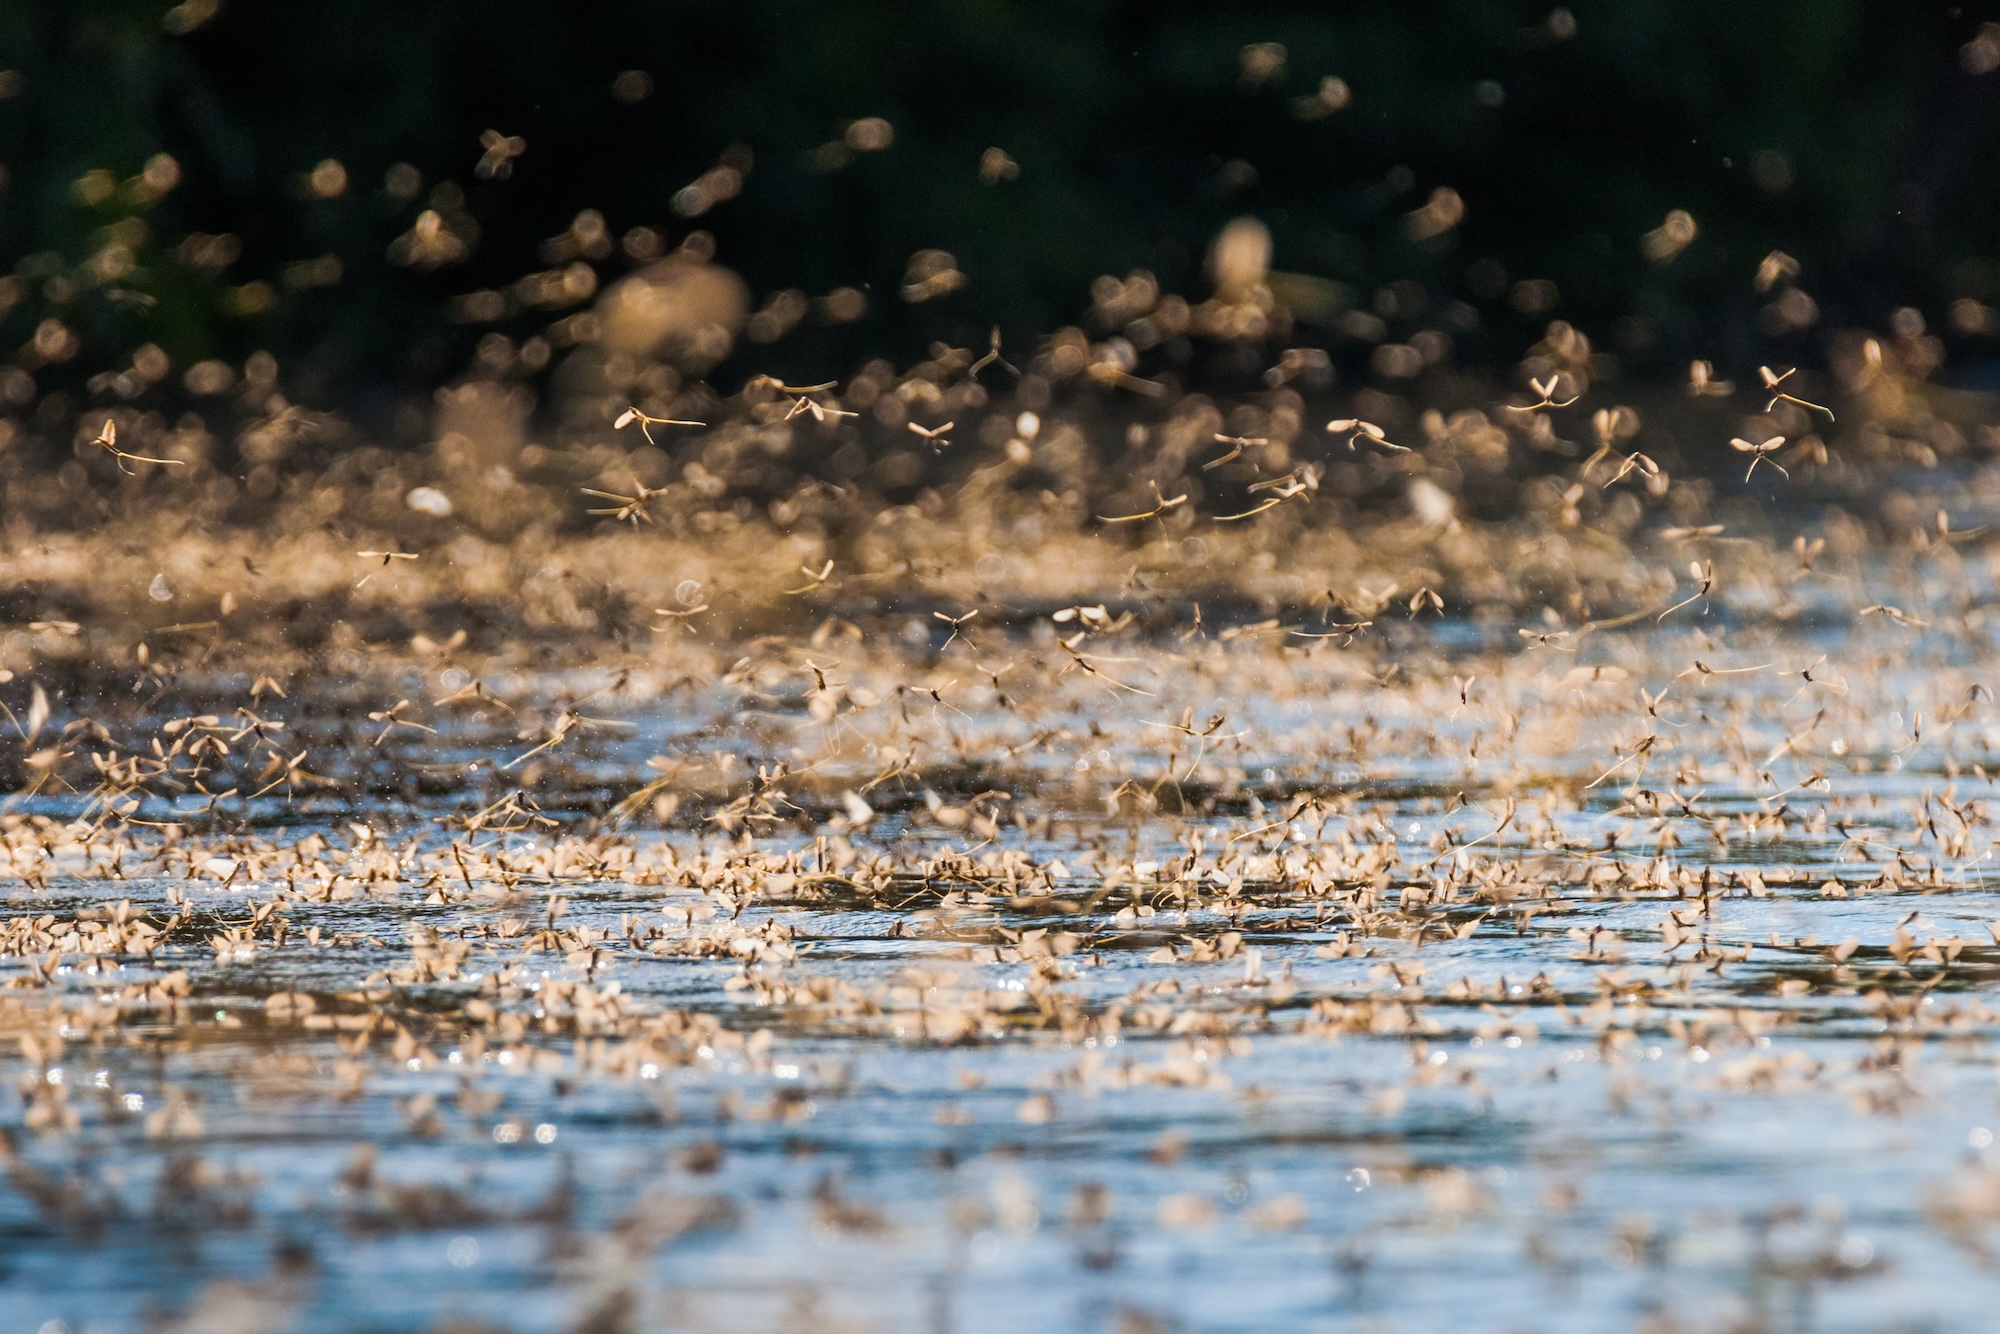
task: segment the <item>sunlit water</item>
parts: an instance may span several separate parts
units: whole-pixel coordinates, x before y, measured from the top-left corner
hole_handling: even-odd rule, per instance
[[[433,765],[441,792],[224,803],[214,818],[159,800],[139,811],[219,856],[228,830],[282,849],[317,831],[331,859],[400,850],[406,880],[318,903],[294,885],[288,940],[222,956],[195,931],[146,959],[68,957],[42,979],[8,956],[0,1034],[68,1005],[62,1048],[5,1049],[0,1114],[15,1146],[0,1204],[0,1329],[817,1329],[1336,1330],[1983,1330],[2000,1296],[2000,1112],[1990,783],[1996,722],[1979,636],[1743,632],[1704,645],[1665,631],[1541,645],[1461,627],[1439,642],[1403,629],[1389,652],[1135,642],[1086,650],[1102,675],[1023,667],[1005,708],[969,664],[909,669],[905,679],[968,684],[865,708],[849,734],[809,714],[801,669],[677,691],[638,681],[592,708],[631,727],[588,734],[538,780],[559,825],[463,832],[435,820],[495,800],[529,740],[468,719],[358,765]],[[491,934],[505,920],[543,929],[551,876],[526,870],[510,894],[451,866],[451,841],[524,859],[658,774],[650,755],[707,763],[723,748],[740,757],[659,824],[643,809],[622,838],[645,867],[718,853],[744,832],[795,869],[749,896],[568,867],[559,929],[596,928],[601,958]],[[10,919],[126,900],[164,920],[170,891],[224,924],[286,887],[279,855],[233,883],[203,860],[112,882],[49,832],[87,812],[76,797],[44,792],[12,809],[49,818],[37,883],[11,882]],[[617,1058],[618,1032],[563,1027],[579,979],[640,1022],[669,1011],[720,1021],[652,1060]],[[190,975],[182,1023],[137,1013],[91,1027],[80,1006],[179,968]],[[707,821],[777,760],[816,769],[763,824]],[[838,839],[901,859],[887,893],[822,878]],[[397,981],[415,923],[468,944],[454,975]],[[458,1017],[511,964],[497,1003],[524,1020],[509,1041]],[[669,943],[715,935],[721,958],[630,944],[631,914]],[[409,1029],[408,1045],[331,1024],[374,1008]],[[772,921],[790,927],[792,956],[728,951]],[[1011,850],[1051,873],[1008,884],[989,861]],[[33,1123],[58,1083],[74,1129]],[[312,996],[313,1019],[266,1006],[272,992]],[[890,735],[929,747],[898,775]],[[517,681],[532,696],[604,684]],[[874,821],[842,832],[862,790]],[[36,839],[16,820],[17,873]]]

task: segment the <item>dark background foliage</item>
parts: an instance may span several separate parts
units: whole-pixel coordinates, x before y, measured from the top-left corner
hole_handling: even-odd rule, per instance
[[[613,237],[649,225],[671,245],[699,226],[753,291],[865,289],[869,314],[845,326],[810,320],[772,347],[741,346],[718,380],[769,368],[804,377],[847,373],[864,355],[919,356],[936,339],[978,346],[992,322],[1022,341],[1077,318],[1094,277],[1150,268],[1169,290],[1203,294],[1202,256],[1224,221],[1248,213],[1270,225],[1276,269],[1334,280],[1398,336],[1450,317],[1462,362],[1504,365],[1559,315],[1641,370],[1677,376],[1690,358],[1812,362],[1825,329],[1882,322],[1908,304],[1944,330],[1953,300],[2000,298],[2000,214],[1990,204],[2000,153],[1994,74],[1981,74],[1979,10],[1855,0],[1509,3],[1504,0],[1393,0],[1333,5],[1068,0],[1064,3],[697,0],[290,1],[14,0],[0,7],[0,164],[0,257],[14,273],[0,346],[19,348],[52,316],[80,335],[79,350],[41,376],[84,375],[151,341],[177,365],[269,349],[307,400],[357,411],[453,376],[482,330],[452,321],[449,297],[514,281],[583,208],[601,210]],[[479,234],[466,260],[423,273],[388,261],[390,243],[453,184]],[[1820,319],[1773,334],[1751,275],[1774,248],[1795,257]],[[916,305],[897,296],[911,254],[945,249],[970,280],[964,290]],[[675,194],[723,161],[748,166],[740,194],[690,218],[675,212]],[[1464,199],[1464,222],[1431,240],[1412,239],[1404,217],[1443,185]],[[1697,238],[1668,264],[1641,254],[1641,239],[1678,208],[1698,223]],[[479,180],[480,134],[492,128],[527,142],[507,179]],[[227,266],[189,265],[182,239],[195,232],[241,238]],[[86,265],[129,216],[130,271],[92,279]],[[162,152],[179,164],[179,182],[154,202],[133,181]],[[893,145],[854,153],[842,137],[863,116],[890,122]],[[315,198],[305,178],[328,158],[348,173],[343,193]],[[1963,318],[1954,353],[1968,366],[1987,351],[1983,325]],[[1282,43],[1283,68],[1246,78],[1250,43]],[[1519,311],[1514,283],[1553,282],[1555,306]],[[981,181],[981,155],[998,146],[1019,166],[1017,178]],[[417,193],[385,191],[385,173],[402,162],[422,173]],[[528,311],[501,326],[525,338],[552,317]],[[1345,81],[1346,105],[1312,104],[1329,77]],[[76,184],[96,169],[121,184],[103,198]],[[339,281],[291,266],[331,255]],[[1305,328],[1292,341],[1335,343],[1335,331]],[[599,265],[607,279],[629,264],[616,250]]]

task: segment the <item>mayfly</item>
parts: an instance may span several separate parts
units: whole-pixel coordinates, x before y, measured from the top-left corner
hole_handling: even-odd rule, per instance
[[[1926,628],[1928,623],[1896,607],[1885,604],[1876,604],[1860,609],[1857,616],[1882,615],[1899,624],[1912,628]]]
[[[944,434],[954,428],[955,422],[949,421],[935,428],[925,428],[914,422],[907,423],[907,429],[920,437],[930,444],[934,451],[940,452],[952,443]]]
[[[1558,409],[1568,407],[1579,401],[1581,395],[1575,395],[1568,399],[1560,401],[1554,400],[1554,394],[1560,384],[1560,378],[1552,375],[1545,381],[1531,378],[1528,383],[1539,397],[1538,401],[1524,406],[1512,404],[1505,405],[1512,411],[1530,413],[1544,409]]]
[[[1656,624],[1663,622],[1666,617],[1681,608],[1708,596],[1713,591],[1716,582],[1713,561],[1708,562],[1691,562],[1689,568],[1691,578],[1697,583],[1697,591],[1687,598],[1662,611],[1656,619]]]
[[[801,571],[808,579],[807,583],[797,588],[782,590],[785,594],[795,596],[804,594],[827,583],[834,569],[834,560],[829,558],[818,572],[807,566],[801,566]]]
[[[1983,525],[1977,528],[1962,530],[1953,530],[1946,510],[1941,509],[1936,514],[1934,525],[1938,538],[1948,543],[1964,542],[1982,536],[1993,529],[1994,525]]]
[[[1719,536],[1724,532],[1724,524],[1681,527],[1672,527],[1661,529],[1659,535],[1663,540],[1676,543]]]
[[[1593,416],[1593,425],[1600,446],[1581,467],[1578,477],[1587,479],[1596,465],[1614,453],[1621,423],[1620,415],[1623,410],[1601,409]],[[1622,457],[1620,467],[1602,486],[1606,489],[1637,470],[1649,478],[1659,475],[1659,467],[1648,455],[1636,452]]]
[[[1384,448],[1396,452],[1411,452],[1409,448],[1389,442],[1383,429],[1373,423],[1358,419],[1338,419],[1328,422],[1326,430],[1338,434],[1344,434],[1350,451],[1355,450],[1357,438],[1365,437]]]
[[[971,364],[967,371],[968,378],[976,379],[980,371],[989,365],[997,364],[1012,373],[1017,379],[1021,377],[1021,372],[1001,357],[1001,331],[998,325],[992,327],[990,335],[990,347],[988,353]]]
[[[1715,379],[1712,364],[1704,360],[1691,361],[1687,388],[1689,395],[1697,397],[1726,397],[1734,392],[1735,387],[1732,381]]]
[[[411,706],[409,701],[404,698],[386,710],[372,711],[367,715],[370,721],[384,724],[383,729],[372,744],[378,750],[395,729],[400,726],[436,735],[436,729],[403,717],[401,711]]]
[[[576,729],[583,726],[627,728],[633,725],[620,721],[586,717],[571,709],[561,712],[541,743],[504,764],[498,766],[501,771],[511,770],[534,756],[549,750],[560,744]]]
[[[379,559],[381,568],[386,568],[394,561],[413,561],[419,559],[419,553],[412,553],[397,551],[382,551],[366,550],[355,553],[358,557],[372,560]],[[381,571],[377,570],[362,578],[355,586],[358,589],[364,586]]]
[[[1602,485],[1608,488],[1636,470],[1649,479],[1660,476],[1660,468],[1649,456],[1636,451],[1624,458],[1621,468]]]
[[[473,680],[450,695],[433,700],[434,707],[447,707],[469,702],[493,704],[510,713],[515,711],[511,705],[496,695],[480,681]]]
[[[1228,463],[1241,456],[1245,449],[1251,447],[1262,447],[1269,443],[1268,439],[1259,437],[1234,437],[1216,433],[1213,438],[1216,443],[1228,444],[1232,446],[1229,452],[1203,465],[1202,470],[1207,471]]]
[[[1803,577],[1812,573],[1815,561],[1825,548],[1826,540],[1823,536],[1809,541],[1801,534],[1794,538],[1793,549],[1798,565],[1798,576]]]
[[[652,416],[636,408],[629,407],[613,422],[613,429],[622,429],[636,422],[640,427],[649,444],[657,444],[652,435],[651,426],[705,427],[708,423]]]
[[[829,392],[836,387],[837,382],[827,382],[821,384],[797,387],[780,384],[776,387],[783,393],[793,396],[794,401],[784,420],[788,421],[804,413],[810,413],[816,421],[823,423],[831,419],[859,416],[855,412],[827,406],[812,396]]]
[[[1753,456],[1744,481],[1749,481],[1759,463],[1766,463],[1789,479],[1789,472],[1781,465],[1766,457],[1784,445],[1785,437],[1775,436],[1759,444],[1739,438],[1732,438],[1730,444],[1733,449]]]
[[[951,633],[946,642],[939,651],[949,648],[952,642],[961,637],[966,638],[969,646],[972,642],[969,636],[961,633],[965,624],[979,615],[979,610],[976,608],[955,618],[943,612],[933,612],[934,618],[944,622],[951,627]]]
[[[615,522],[653,522],[647,504],[653,497],[665,494],[666,488],[648,488],[634,475],[634,488],[639,494],[633,497],[591,488],[580,488],[583,494],[617,502],[614,507],[588,509],[585,513],[595,516],[612,516]]]
[[[1151,696],[1153,692],[1140,689],[1111,677],[1077,651],[1076,645],[1084,636],[1080,633],[1069,640],[1057,640],[1058,644],[1070,656],[1071,664],[1060,669],[1057,676],[1065,675],[1073,665],[1110,688],[1120,689],[1139,695]]]
[[[1343,640],[1342,648],[1351,645],[1356,636],[1374,624],[1373,620],[1357,620],[1349,622],[1328,621],[1326,632],[1314,632],[1302,630],[1293,630],[1289,632],[1292,636],[1308,639],[1331,639],[1338,638]]]
[[[686,623],[693,617],[710,609],[710,603],[703,601],[694,606],[682,609],[654,608],[655,614],[666,618],[668,624],[654,628],[658,630],[665,630],[668,625],[678,624],[683,628],[692,630]]]
[[[107,449],[117,461],[120,471],[128,475],[136,475],[133,469],[126,466],[127,462],[141,462],[169,466],[186,466],[183,460],[143,456],[120,450],[116,445],[117,429],[115,420],[108,418],[98,436],[90,443]]]
[[[1254,484],[1248,488],[1251,493],[1270,492],[1272,497],[1241,513],[1215,516],[1218,523],[1240,521],[1268,511],[1288,500],[1302,496],[1309,502],[1319,483],[1318,475],[1308,464],[1283,477]]]
[[[1593,428],[1598,440],[1598,449],[1584,462],[1579,471],[1579,478],[1587,480],[1594,467],[1614,451],[1619,423],[1618,415],[1609,409],[1600,409],[1593,415]]]
[[[392,550],[386,551],[365,550],[356,552],[357,556],[364,559],[380,561],[380,568],[386,568],[394,561],[413,561],[418,559],[420,553],[410,553]],[[381,569],[377,569],[364,577],[354,586],[358,589],[366,585]]]
[[[489,128],[481,134],[479,141],[483,151],[473,170],[480,180],[506,180],[512,173],[514,160],[527,152],[527,142],[524,137],[504,135],[497,130]]]
[[[1530,641],[1539,646],[1565,652],[1576,652],[1564,642],[1571,638],[1571,632],[1566,630],[1536,631],[1527,628],[1519,628],[1516,633],[1522,638]]]
[[[1153,509],[1140,513],[1122,516],[1096,516],[1104,523],[1120,523],[1140,521],[1159,517],[1172,510],[1186,504],[1189,498],[1186,493],[1171,499],[1165,498],[1156,482],[1149,482],[1157,504]]]
[[[1830,422],[1835,420],[1833,412],[1825,406],[1799,398],[1781,390],[1779,386],[1797,372],[1795,367],[1781,374],[1774,373],[1768,366],[1760,366],[1759,371],[1764,387],[1771,395],[1765,411],[1770,412],[1779,401],[1787,401],[1812,410],[1825,413]]]

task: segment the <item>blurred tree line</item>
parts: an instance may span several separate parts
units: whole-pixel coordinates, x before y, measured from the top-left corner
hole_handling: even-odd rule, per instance
[[[746,280],[756,317],[717,380],[768,370],[801,380],[847,374],[866,356],[920,357],[937,341],[982,349],[994,323],[1017,345],[1079,318],[1100,275],[1155,274],[1164,290],[1204,295],[1207,248],[1231,217],[1261,218],[1298,318],[1290,341],[1358,350],[1438,328],[1462,365],[1507,366],[1553,317],[1570,321],[1636,372],[1678,377],[1692,356],[1726,367],[1816,360],[1824,330],[1920,314],[1977,362],[2000,329],[2000,216],[1986,198],[2000,164],[2000,33],[1970,9],[1839,0],[1517,3],[1506,0],[1379,0],[1335,6],[1259,3],[780,0],[486,0],[478,5],[349,0],[11,0],[0,8],[0,346],[36,384],[0,378],[0,396],[31,394],[132,366],[135,347],[173,371],[270,352],[296,395],[361,414],[461,373],[482,335],[545,336],[618,274],[693,241]]]

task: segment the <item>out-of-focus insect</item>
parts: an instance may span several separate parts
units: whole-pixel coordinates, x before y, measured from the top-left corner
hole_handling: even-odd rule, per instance
[[[1716,537],[1724,533],[1724,525],[1715,524],[1701,526],[1671,527],[1660,530],[1660,537],[1664,540],[1677,543],[1686,541]]]
[[[1859,389],[1865,387],[1883,374],[1885,369],[1883,352],[1880,342],[1873,338],[1865,340],[1862,347],[1863,365],[1861,372],[1854,382],[1854,389]]]
[[[1824,467],[1829,463],[1829,454],[1825,444],[1816,434],[1810,434],[1794,443],[1791,457],[1795,465],[1802,460]]]
[[[1984,535],[1993,529],[1994,525],[1982,525],[1976,528],[1963,530],[1956,530],[1952,527],[1948,513],[1941,508],[1937,513],[1934,522],[1936,532],[1940,540],[1949,543],[1959,543],[1969,541]]]
[[[1827,545],[1824,537],[1816,538],[1809,542],[1802,533],[1794,538],[1793,548],[1798,567],[1798,574],[1802,577],[1813,572],[1814,562]]]
[[[1733,394],[1735,387],[1732,381],[1714,379],[1712,363],[1704,360],[1694,360],[1690,365],[1688,384],[1688,394],[1697,397],[1722,397]]]
[[[930,444],[934,451],[940,452],[952,443],[949,439],[945,438],[945,433],[953,429],[955,422],[949,421],[934,428],[925,428],[914,422],[907,423],[907,429],[920,437]]]
[[[527,141],[522,136],[508,136],[489,128],[479,137],[483,152],[475,167],[475,173],[481,180],[504,180],[511,176],[514,159],[523,155],[527,149]]]
[[[1760,263],[1752,284],[1759,293],[1767,292],[1781,280],[1796,279],[1800,272],[1800,266],[1796,260],[1784,252],[1773,250],[1766,255]]]

